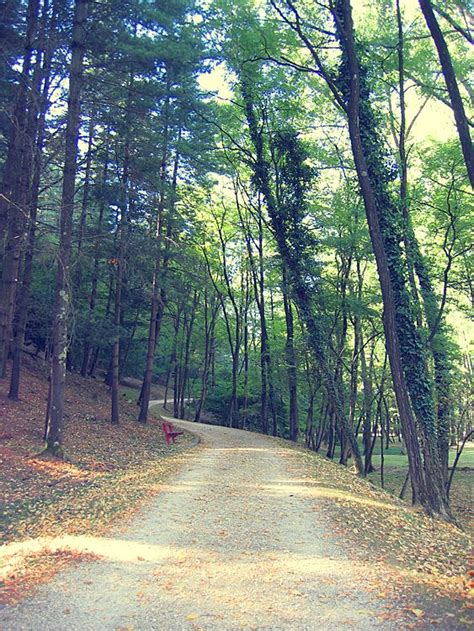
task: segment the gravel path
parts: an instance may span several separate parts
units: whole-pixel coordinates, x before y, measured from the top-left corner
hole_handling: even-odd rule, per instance
[[[318,520],[316,500],[305,493],[306,487],[298,476],[297,453],[286,450],[276,441],[257,434],[179,421],[175,424],[198,434],[205,444],[160,494],[140,512],[126,530],[102,539],[89,540],[89,549],[101,552],[102,560],[81,563],[58,574],[50,583],[39,588],[30,599],[0,611],[0,629],[5,630],[47,631],[222,629],[314,629],[335,631],[347,628],[361,630],[400,628],[400,623],[383,621],[384,602],[371,597],[364,570],[351,560]]]

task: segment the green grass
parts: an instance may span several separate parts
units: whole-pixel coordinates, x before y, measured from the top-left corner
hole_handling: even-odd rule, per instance
[[[383,450],[384,458],[384,468],[397,467],[408,467],[408,459],[406,455],[402,453],[402,444],[398,442],[396,443],[390,443],[388,450]],[[465,467],[474,468],[474,442],[468,442],[465,446],[460,459],[457,466],[461,468]],[[377,440],[372,459],[374,466],[378,467],[381,461],[380,450],[380,440]],[[451,448],[449,458],[450,465],[452,465],[456,455],[456,448]],[[337,461],[340,452],[338,446],[334,459]],[[359,444],[362,454],[363,450],[362,441],[359,439]]]
[[[473,506],[474,484],[474,442],[465,445],[454,476],[450,495],[451,505],[455,514],[468,533],[474,534]],[[388,450],[384,452],[384,488],[398,496],[405,479],[408,466],[407,456],[401,453],[401,443],[391,444]],[[379,440],[372,459],[376,470],[367,477],[377,486],[381,486],[380,467],[380,443]],[[453,447],[450,451],[450,466],[453,462],[457,451]],[[409,501],[410,488],[405,498]]]

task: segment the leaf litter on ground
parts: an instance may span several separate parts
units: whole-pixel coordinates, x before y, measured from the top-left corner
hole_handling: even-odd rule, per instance
[[[136,423],[137,407],[124,396],[120,403],[121,421],[118,427],[109,423],[110,397],[108,389],[100,379],[86,379],[68,373],[66,396],[66,412],[64,433],[65,461],[42,456],[44,444],[42,437],[47,394],[47,368],[39,362],[30,359],[25,362],[21,401],[10,401],[7,397],[8,378],[0,381],[0,493],[3,498],[3,516],[0,529],[3,563],[0,572],[0,602],[15,602],[31,587],[47,579],[56,571],[72,561],[91,557],[91,553],[68,549],[48,551],[47,540],[68,535],[99,535],[127,521],[145,501],[159,492],[166,479],[181,465],[186,453],[196,441],[186,432],[174,445],[166,445],[158,416],[152,414],[147,425]],[[13,542],[23,544],[10,555]],[[28,543],[42,541],[42,550]]]
[[[389,596],[413,616],[412,629],[428,620],[434,625],[443,624],[443,612],[454,602],[456,622],[462,629],[468,622],[473,625],[474,597],[472,542],[470,536],[455,526],[440,519],[435,519],[392,494],[377,487],[366,479],[359,478],[349,469],[303,447],[295,446],[291,450],[285,449],[290,467],[300,471],[303,464],[304,478],[301,483],[311,489],[310,495],[317,500],[314,507],[319,519],[324,518],[331,537],[342,543],[354,558],[364,561],[366,570],[374,578],[374,590],[382,597]],[[396,611],[388,611],[381,615],[390,620]],[[288,448],[288,441],[280,441]],[[290,459],[296,454],[297,460]]]

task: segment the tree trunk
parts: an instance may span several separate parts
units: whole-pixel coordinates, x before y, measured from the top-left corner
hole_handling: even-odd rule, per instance
[[[339,273],[340,305],[340,313],[336,312],[336,321],[335,325],[337,345],[336,350],[335,368],[334,381],[340,393],[345,412],[346,404],[344,395],[343,378],[343,358],[346,346],[348,325],[347,302],[347,285],[352,263],[352,251],[348,255],[343,252],[340,255]],[[342,428],[338,427],[340,434],[340,446],[341,444],[339,464],[346,465],[350,454],[350,446],[347,441]],[[339,333],[338,333],[337,321],[341,322]],[[348,420],[352,427],[350,416]]]
[[[161,318],[164,312],[162,281],[163,269],[167,266],[166,256],[161,253],[164,223],[165,198],[169,149],[170,121],[170,107],[172,79],[172,68],[167,64],[166,73],[166,96],[163,111],[163,143],[160,170],[160,178],[156,224],[156,236],[158,245],[160,249],[156,255],[152,284],[149,331],[146,360],[140,402],[139,422],[143,423],[147,422],[154,362],[159,331],[161,327]],[[172,187],[172,197],[170,207],[170,216],[168,220],[168,230],[167,237],[171,236],[175,199],[177,180],[177,171],[179,158],[178,153],[175,158]]]
[[[358,387],[358,377],[360,345],[360,319],[358,315],[355,315],[354,322],[354,340],[350,374],[349,410],[349,423],[354,429]],[[347,452],[344,455],[346,462],[348,457],[348,456]],[[358,431],[356,431],[356,439],[357,437]]]
[[[5,228],[7,232],[2,264],[2,272],[0,286],[0,378],[4,377],[6,372],[6,364],[12,340],[14,309],[25,220],[26,209],[25,204],[31,173],[27,172],[31,154],[31,138],[27,138],[28,116],[28,93],[35,35],[37,29],[39,0],[29,0],[27,10],[26,29],[23,62],[12,120],[11,133],[6,160],[0,202],[0,249],[3,244]]]
[[[202,411],[204,407],[207,395],[210,370],[214,338],[214,332],[218,309],[218,303],[216,300],[212,303],[209,304],[206,289],[205,294],[204,314],[205,322],[205,340],[204,363],[201,379],[201,394],[196,409],[194,421],[199,422],[201,417]]]
[[[382,292],[384,311],[383,322],[395,393],[409,458],[410,474],[415,497],[429,510],[440,514],[448,519],[452,519],[442,478],[435,437],[433,411],[431,407],[426,365],[421,341],[410,317],[410,306],[403,278],[400,247],[395,229],[391,224],[394,219],[393,203],[384,189],[384,166],[379,163],[372,146],[378,146],[375,131],[375,124],[367,95],[361,108],[361,88],[359,63],[355,45],[350,0],[338,0],[334,16],[345,59],[342,66],[348,94],[347,110],[352,151],[363,199]],[[423,435],[424,467],[421,459],[419,443],[407,388],[407,382],[412,393],[411,397]],[[400,346],[403,342],[403,360]]]
[[[69,309],[69,297],[67,283],[69,272],[74,204],[75,181],[77,164],[78,140],[80,121],[80,99],[83,80],[83,67],[86,19],[89,0],[76,0],[75,4],[69,80],[69,91],[65,146],[65,153],[60,221],[60,240],[58,256],[59,260],[56,280],[54,318],[52,366],[51,373],[51,402],[47,436],[47,452],[56,455],[62,455],[62,431],[64,408],[65,380],[67,345],[67,321]]]
[[[430,0],[419,0],[419,3],[437,50],[446,85],[448,92],[460,140],[465,163],[471,185],[474,189],[474,156],[470,134],[468,121],[466,116],[463,103],[457,82],[448,47],[441,30],[431,4]]]
[[[428,271],[410,220],[408,193],[408,167],[406,151],[406,114],[405,93],[404,42],[403,24],[399,0],[396,1],[398,32],[398,58],[399,80],[400,110],[400,130],[398,140],[398,146],[400,157],[400,199],[404,221],[403,232],[410,282],[416,303],[417,315],[420,310],[419,299],[414,276],[417,275],[423,300],[424,312],[430,333],[429,341],[434,364],[435,384],[437,399],[437,415],[438,445],[444,480],[447,481],[448,475],[449,434],[450,414],[449,394],[452,383],[449,361],[446,349],[449,343],[443,320],[438,321],[439,305]]]
[[[181,340],[180,350],[179,353],[179,357],[177,357],[176,366],[174,373],[174,385],[173,408],[173,415],[175,418],[179,418],[180,401],[181,393],[182,372],[183,350],[183,341]],[[183,332],[185,328],[184,318],[183,319]]]
[[[286,343],[285,348],[287,365],[288,377],[289,405],[289,418],[290,440],[297,442],[299,430],[298,408],[297,389],[297,374],[296,355],[294,345],[294,329],[293,314],[290,296],[288,276],[285,266],[283,266],[283,293],[286,327]],[[314,401],[314,396],[312,396],[310,401]]]
[[[91,319],[96,307],[99,276],[100,246],[102,235],[103,218],[105,209],[105,200],[102,199],[99,206],[99,216],[98,214],[96,233],[94,243],[94,258],[91,283],[91,288],[89,300],[89,312],[88,314],[89,322],[91,325]],[[81,376],[87,377],[92,347],[89,332],[86,331],[84,342],[82,363],[81,368]],[[107,143],[102,178],[102,187],[104,190],[108,179],[109,158],[109,149]]]
[[[166,382],[166,386],[164,400],[164,404],[165,410],[167,404],[169,384],[169,377],[171,377],[175,378],[177,367],[177,355],[178,339],[181,321],[181,314],[184,306],[178,303],[178,308],[176,316],[174,319],[174,335],[172,349],[170,357],[170,365],[169,376]]]
[[[372,472],[374,469],[371,459],[372,453],[371,447],[372,437],[372,408],[373,398],[372,391],[371,370],[367,368],[367,366],[364,343],[361,337],[361,350],[360,354],[362,382],[363,386],[364,407],[363,414],[363,434],[364,456],[364,465],[366,475]],[[372,360],[371,358],[370,367],[372,364]]]
[[[268,398],[269,382],[271,379],[271,358],[266,318],[265,303],[265,282],[263,262],[263,223],[260,204],[259,202],[257,222],[258,230],[258,240],[253,239],[251,230],[247,218],[244,218],[237,190],[235,190],[236,201],[240,219],[241,226],[243,231],[250,265],[255,298],[259,314],[260,328],[260,376],[261,380],[260,399],[260,421],[262,433],[268,434],[269,430],[268,419],[269,397]],[[256,245],[258,261],[255,260],[253,244],[257,241]]]
[[[138,419],[142,424],[147,422],[150,397],[151,393],[151,387],[157,340],[157,321],[160,308],[160,288],[158,285],[160,272],[157,264],[154,274],[153,280],[148,340],[147,343],[147,350],[144,375],[140,397],[140,409]]]
[[[123,273],[124,271],[123,248],[119,249],[119,261],[117,267],[114,301],[114,339],[112,349],[110,372],[111,402],[111,422],[114,426],[119,424],[119,371],[120,349],[120,327],[122,303]]]
[[[335,449],[337,440],[336,437],[336,417],[333,410],[331,410],[329,416],[329,424],[327,440],[327,446],[326,457],[330,459],[334,458]]]
[[[319,452],[323,443],[327,428],[327,423],[329,418],[330,412],[330,407],[328,402],[323,398],[321,404],[320,412],[324,411],[324,415],[320,416],[320,421],[318,427],[317,437],[316,440],[315,451]]]
[[[243,395],[244,399],[243,404],[243,412],[241,420],[241,429],[246,429],[248,422],[249,381],[249,315],[250,293],[250,286],[249,271],[246,269],[245,277],[245,295],[243,313],[243,370],[244,374],[243,383]],[[244,275],[243,268],[241,275],[242,276],[241,285],[244,285],[243,279]]]
[[[241,323],[242,319],[240,310],[236,300],[228,268],[226,246],[226,242],[222,227],[222,223],[217,222],[217,230],[219,239],[222,258],[222,272],[227,296],[230,301],[235,320],[233,328],[231,319],[227,309],[225,298],[214,278],[208,257],[205,248],[203,252],[206,262],[208,273],[220,302],[224,319],[229,347],[232,357],[231,393],[226,421],[226,425],[230,427],[239,427],[237,391],[240,362],[241,330]],[[234,331],[232,334],[232,327]]]
[[[25,340],[26,330],[28,320],[29,300],[33,268],[34,249],[36,238],[36,224],[41,172],[42,155],[44,144],[45,121],[47,112],[49,108],[49,92],[51,72],[52,44],[45,45],[46,33],[47,10],[48,6],[45,2],[42,16],[40,38],[38,50],[44,52],[43,56],[38,54],[33,81],[33,88],[28,108],[28,126],[27,137],[31,139],[32,177],[30,186],[26,196],[26,205],[25,210],[28,214],[28,226],[21,287],[16,306],[13,357],[9,394],[9,398],[15,401],[19,399],[22,351]]]
[[[120,370],[121,335],[122,311],[122,298],[124,283],[126,238],[125,230],[128,219],[129,203],[129,138],[126,139],[125,153],[121,185],[120,215],[117,228],[118,236],[118,252],[115,264],[116,268],[115,281],[114,306],[114,339],[112,349],[110,372],[111,402],[111,422],[114,426],[119,424],[119,400]]]
[[[179,413],[179,418],[183,419],[185,418],[186,388],[188,382],[190,355],[191,343],[194,325],[199,298],[198,290],[194,290],[193,297],[193,301],[191,307],[191,312],[187,321],[185,316],[185,332],[186,334],[184,356],[183,375],[181,386],[180,408]]]
[[[320,323],[314,315],[308,286],[305,279],[305,274],[301,266],[301,261],[297,258],[295,244],[288,244],[288,227],[282,218],[283,209],[279,207],[271,188],[269,165],[265,158],[262,135],[255,114],[251,87],[245,79],[241,80],[241,87],[245,105],[247,121],[251,138],[256,154],[254,165],[255,181],[265,201],[273,227],[280,256],[287,267],[293,288],[294,295],[297,302],[308,333],[312,349],[321,367],[321,372],[339,424],[343,431],[351,447],[357,472],[360,476],[364,474],[362,461],[358,444],[346,418],[341,396],[327,363],[324,338]]]
[[[95,127],[94,119],[92,115],[89,121],[88,145],[86,155],[86,162],[84,176],[83,194],[82,198],[81,211],[78,230],[77,247],[78,256],[81,255],[86,227],[91,185],[91,173]],[[81,267],[79,263],[79,268]]]

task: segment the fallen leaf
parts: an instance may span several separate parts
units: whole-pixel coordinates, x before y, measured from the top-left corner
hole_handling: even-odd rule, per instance
[[[424,611],[420,609],[416,608],[409,609],[409,611],[414,614],[417,618],[424,616]]]
[[[200,615],[195,613],[191,613],[186,616],[186,620],[190,621],[198,619],[200,616]]]

